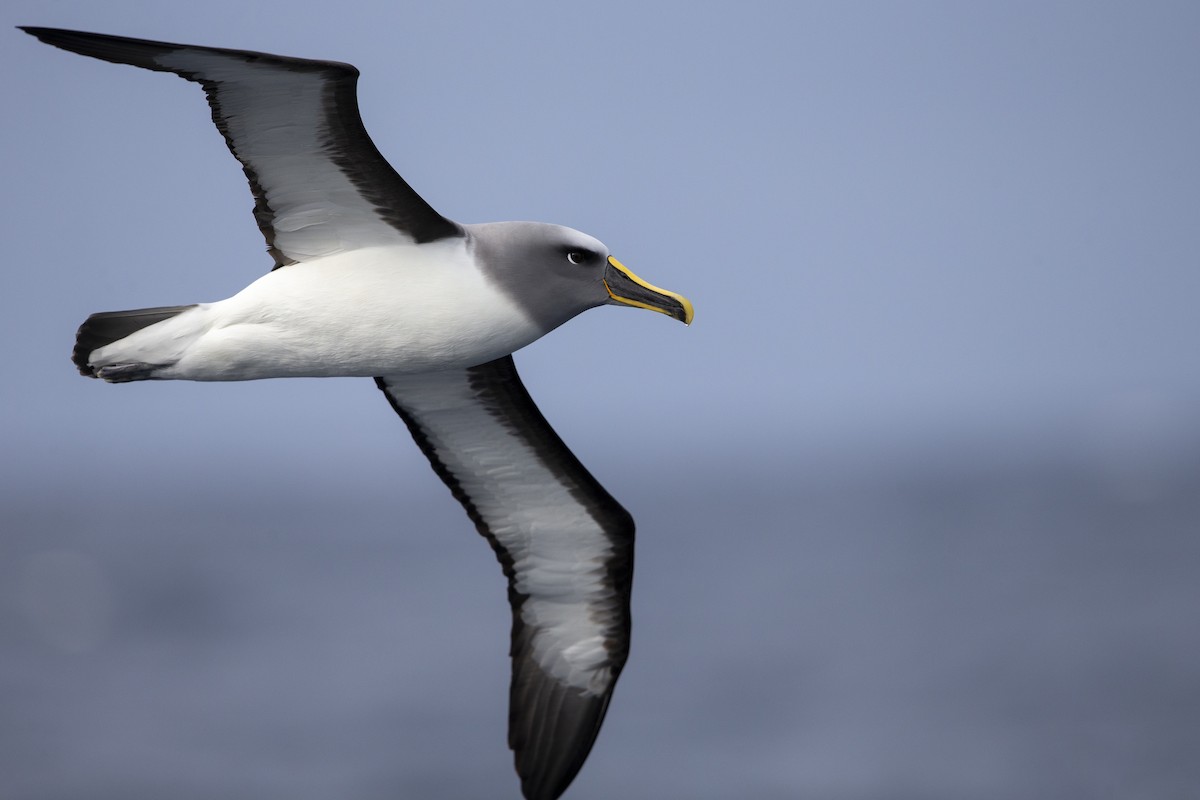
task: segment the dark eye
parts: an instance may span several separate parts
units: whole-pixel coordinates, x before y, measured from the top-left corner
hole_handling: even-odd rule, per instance
[[[584,263],[590,259],[591,253],[584,251],[569,251],[567,254],[567,259],[570,263],[578,265]]]

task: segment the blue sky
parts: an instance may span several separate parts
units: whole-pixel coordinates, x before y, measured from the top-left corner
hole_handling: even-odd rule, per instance
[[[36,24],[346,61],[361,69],[360,103],[368,131],[395,167],[441,213],[464,222],[523,218],[559,222],[593,233],[640,276],[692,299],[697,319],[689,330],[660,316],[610,308],[591,311],[517,356],[527,385],[567,443],[640,517],[689,530],[717,555],[729,530],[710,530],[687,504],[729,474],[725,507],[781,515],[791,501],[791,477],[874,469],[894,478],[1041,456],[1098,474],[1114,495],[1152,502],[1187,483],[1176,476],[1200,454],[1200,247],[1199,7],[1192,3],[346,3],[52,3],[10,0],[0,13],[5,35],[0,217],[7,254],[0,311],[9,375],[0,385],[1,503],[79,522],[95,515],[99,532],[121,517],[152,526],[225,501],[253,518],[274,504],[336,509],[378,503],[380,520],[418,508],[479,553],[481,575],[495,568],[457,510],[445,498],[370,381],[276,381],[238,385],[106,385],[78,377],[68,360],[75,328],[92,311],[219,300],[270,268],[241,172],[211,125],[199,89],[172,77],[91,60],[44,46],[10,26]],[[84,530],[47,527],[40,547],[89,548]],[[686,498],[672,515],[653,507],[658,497]]]
[[[1164,408],[1194,408],[1200,382],[1190,351],[1200,325],[1191,303],[1200,288],[1194,245],[1200,113],[1189,98],[1199,14],[1189,4],[682,4],[516,7],[352,5],[331,16],[319,5],[206,6],[121,4],[8,4],[5,19],[347,60],[360,67],[363,114],[378,145],[435,207],[457,220],[546,219],[588,230],[648,279],[691,296],[698,310],[692,331],[612,308],[590,313],[526,354],[526,373],[556,374],[538,394],[549,405],[563,386],[564,415],[593,413],[571,398],[581,381],[611,394],[595,405],[648,414],[660,434],[709,448],[707,437],[822,440],[940,437],[952,426],[1011,435],[1103,414],[1128,395],[1153,395]],[[60,434],[72,403],[91,410],[160,404],[160,387],[112,390],[79,384],[61,362],[77,322],[93,310],[216,299],[232,293],[267,268],[238,169],[211,128],[195,87],[162,76],[57,53],[13,31],[2,57],[14,78],[3,89],[22,122],[6,127],[6,185],[24,188],[5,197],[11,269],[3,319],[22,339],[23,380],[3,389],[23,411],[6,435],[27,446]],[[171,401],[222,404],[209,412],[236,426],[245,400],[171,386]],[[304,401],[288,387],[234,390],[287,392],[288,406]]]

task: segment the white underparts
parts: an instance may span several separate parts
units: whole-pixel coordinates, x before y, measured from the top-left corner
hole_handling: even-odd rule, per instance
[[[412,246],[379,247],[356,250],[274,270],[229,299],[196,307],[93,352],[90,361],[93,367],[130,363],[155,364],[154,378],[194,380],[245,380],[278,377],[371,376],[471,366],[513,352],[538,338],[544,332],[511,299],[487,280],[474,263],[463,239]]]

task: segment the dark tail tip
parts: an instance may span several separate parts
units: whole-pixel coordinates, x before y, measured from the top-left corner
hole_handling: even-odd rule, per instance
[[[95,350],[124,338],[141,329],[173,317],[195,305],[161,307],[111,312],[102,312],[90,315],[77,331],[76,342],[72,354],[72,361],[82,375],[89,377],[98,377],[96,371],[89,364],[90,356]]]

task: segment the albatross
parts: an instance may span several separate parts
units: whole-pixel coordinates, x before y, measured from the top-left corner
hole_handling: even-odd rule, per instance
[[[357,70],[349,64],[37,27],[21,28],[49,45],[107,61],[175,74],[204,88],[214,122],[249,181],[256,219],[275,267],[232,297],[216,302],[92,314],[79,329],[72,359],[82,374],[114,383],[148,380],[234,381],[284,377],[371,376],[439,476],[492,547],[507,579],[512,616],[508,739],[525,799],[552,800],[565,792],[592,748],[629,649],[634,523],[630,515],[577,460],[540,413],[518,376],[511,354],[589,308],[611,304],[654,310],[690,325],[694,311],[688,299],[639,279],[593,237],[567,227],[537,222],[456,223],[433,210],[382,157],[365,131],[356,100]]]

